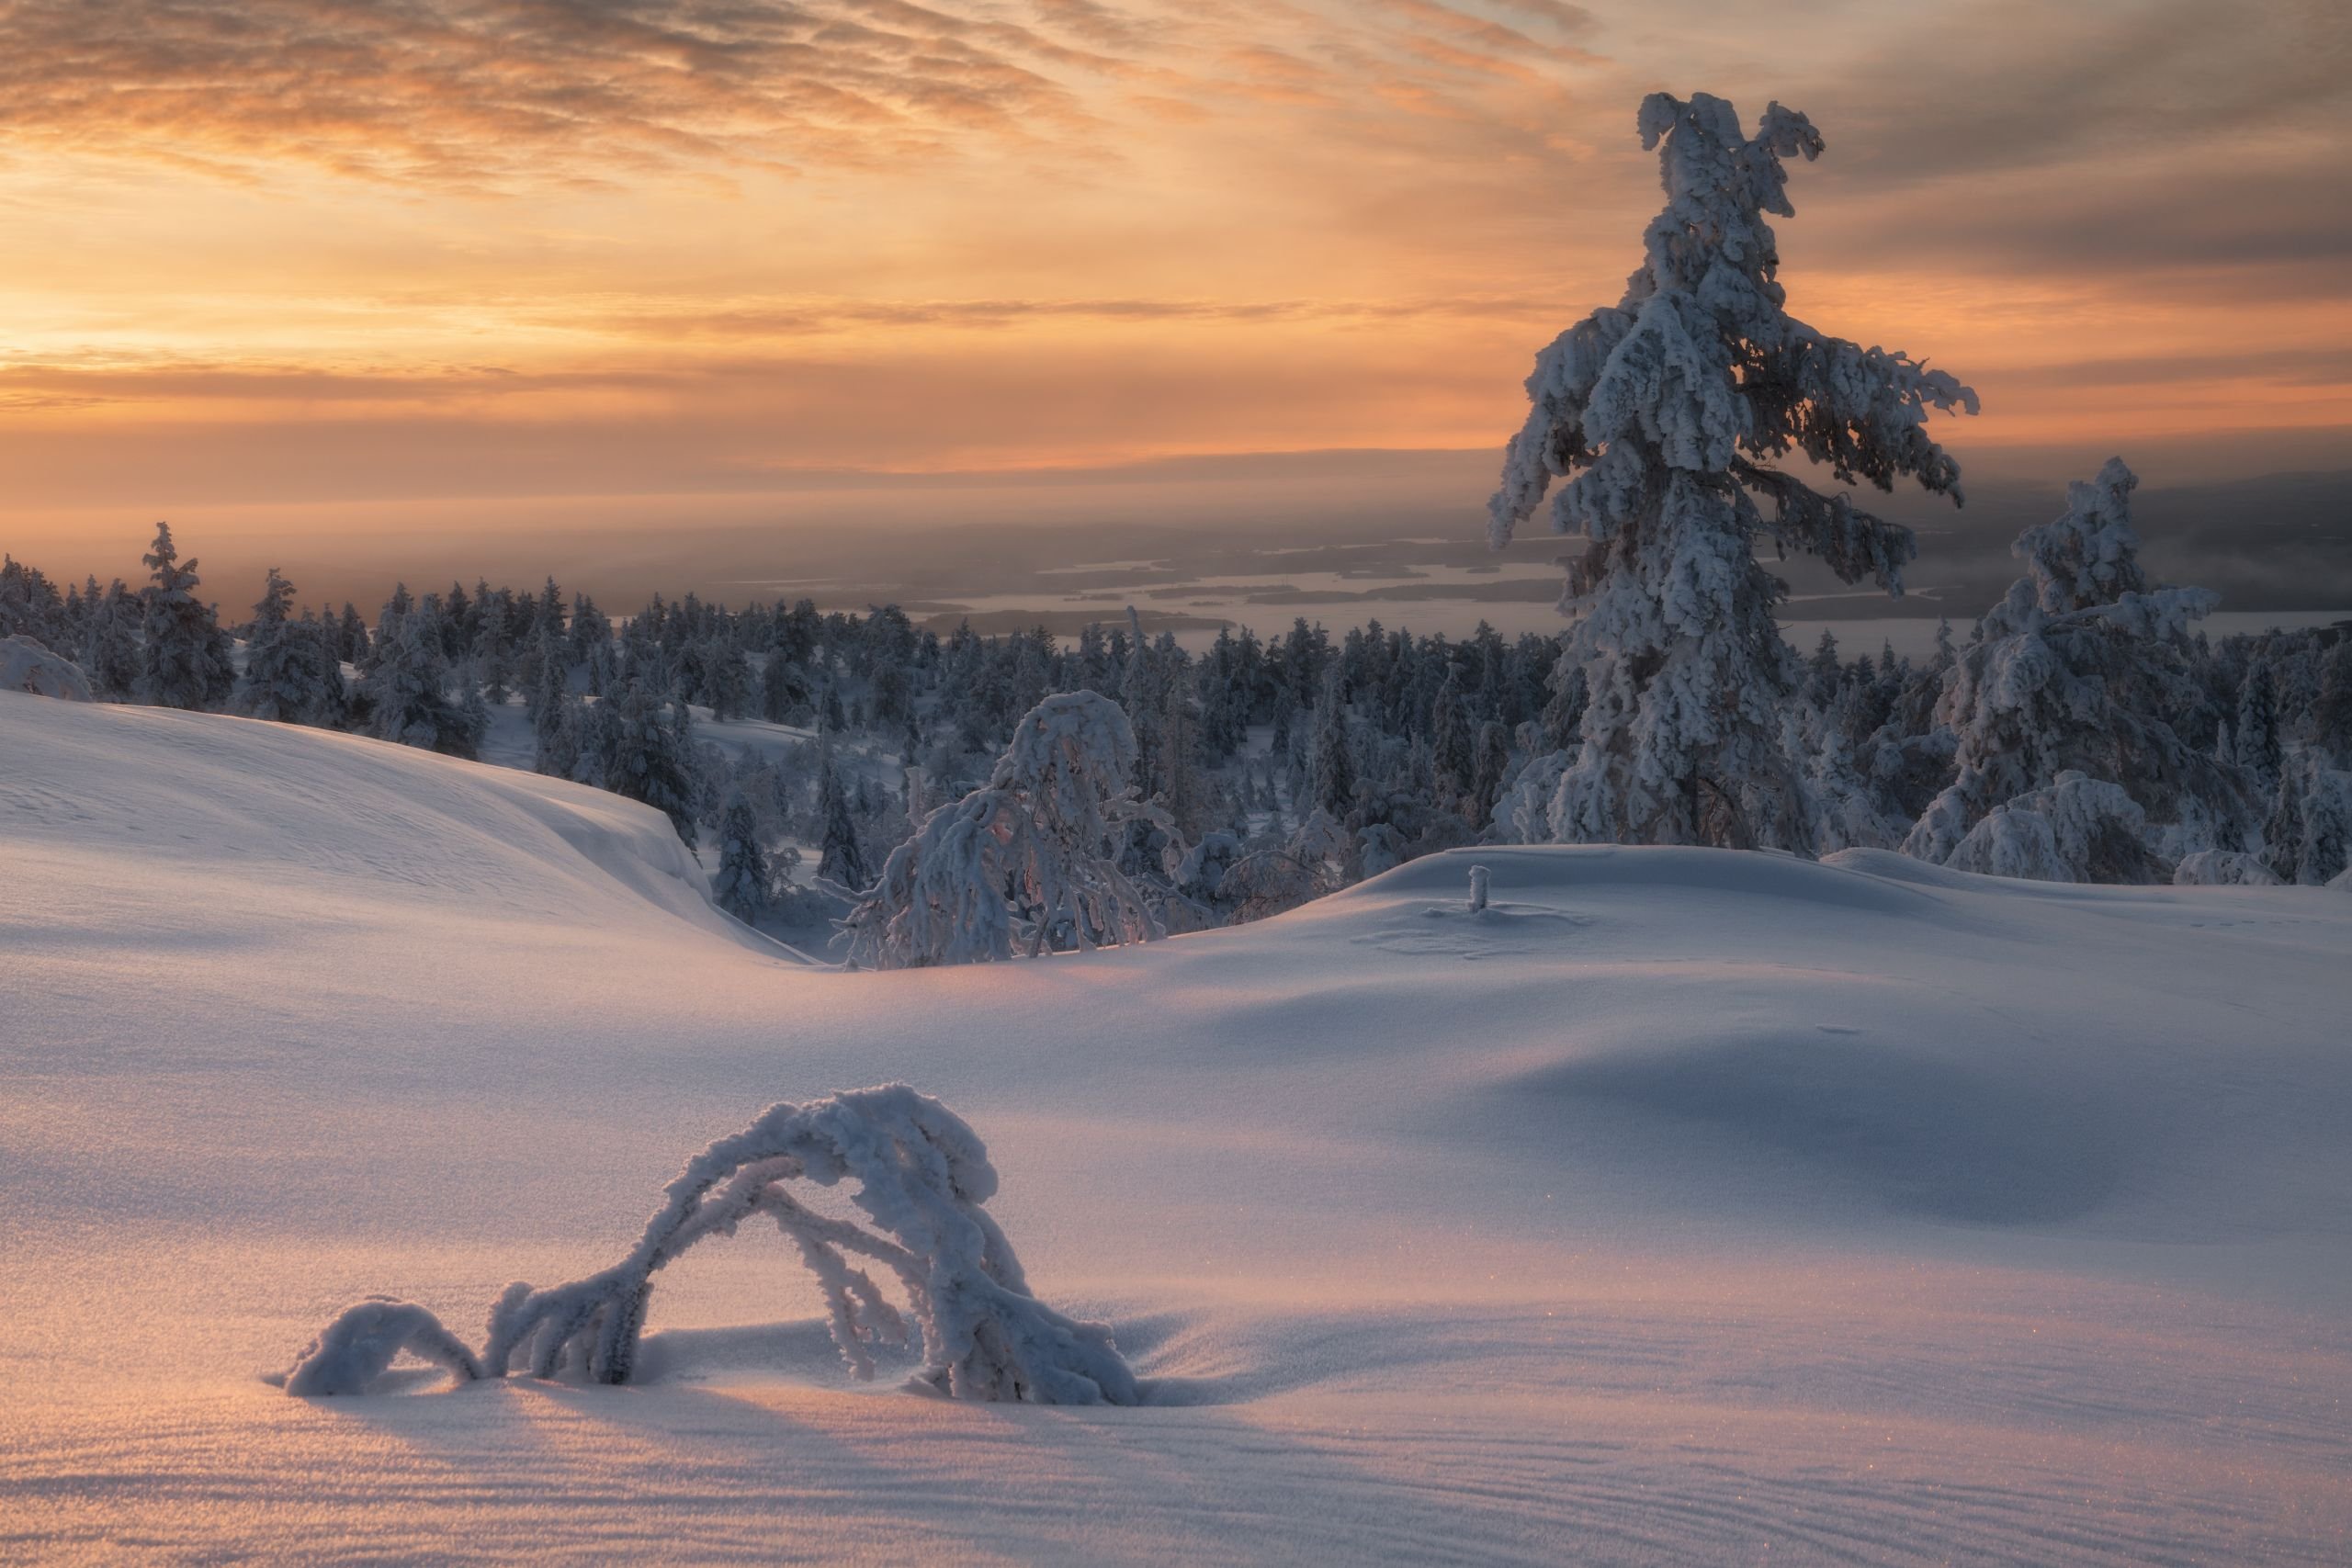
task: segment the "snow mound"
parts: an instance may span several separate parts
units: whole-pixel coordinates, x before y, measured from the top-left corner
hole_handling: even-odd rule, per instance
[[[295,901],[331,901],[358,918],[390,905],[477,918],[492,912],[559,922],[643,924],[657,915],[773,956],[797,957],[712,908],[698,868],[661,814],[602,790],[340,733],[217,716],[114,705],[65,707],[0,693],[0,732],[10,739],[10,769],[0,784],[0,826],[14,847],[85,858],[138,846],[155,874],[199,883],[220,874]]]
[[[23,636],[0,637],[0,692],[13,692],[85,703],[93,700],[87,679],[79,666]]]

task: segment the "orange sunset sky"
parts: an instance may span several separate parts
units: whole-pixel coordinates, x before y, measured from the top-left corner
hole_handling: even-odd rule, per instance
[[[863,473],[968,474],[1342,448],[1496,449],[1522,416],[1521,379],[1538,345],[1622,288],[1657,191],[1633,118],[1645,91],[1715,91],[1752,118],[1775,97],[1812,115],[1829,150],[1792,179],[1798,217],[1779,226],[1792,310],[1820,328],[1926,356],[1979,389],[1984,415],[1937,428],[1970,465],[2057,475],[2119,449],[2155,482],[2352,464],[2352,181],[2344,171],[2351,73],[2341,4],[2046,4],[1843,0],[1770,6],[1537,0],[0,0],[0,543],[36,558],[103,535],[124,563],[153,516],[227,529],[361,533],[426,517],[492,528],[640,504],[673,521],[756,519],[765,498]]]

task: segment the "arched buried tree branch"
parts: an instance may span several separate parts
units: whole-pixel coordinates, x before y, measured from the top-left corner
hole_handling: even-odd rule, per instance
[[[908,1342],[910,1323],[850,1255],[887,1265],[902,1284],[925,1360],[913,1383],[961,1399],[1051,1404],[1136,1404],[1136,1385],[1103,1325],[1070,1320],[1032,1296],[1007,1237],[983,1208],[998,1179],[977,1134],[940,1101],[900,1085],[854,1091],[803,1105],[777,1103],[741,1133],[716,1142],[687,1164],[629,1255],[608,1269],[555,1288],[511,1285],[491,1312],[488,1346],[477,1358],[424,1307],[379,1297],[351,1306],[316,1337],[283,1380],[290,1394],[364,1393],[404,1348],[449,1368],[461,1381],[503,1377],[517,1367],[538,1378],[569,1372],[614,1385],[631,1379],[656,1272],[701,1240],[764,1214],[794,1243],[824,1291],[834,1337],[855,1376],[873,1376],[872,1346]],[[848,1179],[867,1223],[827,1217],[805,1206],[788,1187],[797,1180],[830,1187]]]

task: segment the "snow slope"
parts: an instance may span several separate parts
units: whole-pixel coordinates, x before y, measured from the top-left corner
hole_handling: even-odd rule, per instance
[[[1502,850],[1428,859],[1274,922],[1080,959],[884,976],[812,969],[707,910],[662,819],[598,791],[312,730],[0,694],[0,1557],[876,1560],[2343,1562],[2352,1551],[2352,897],[2321,889],[2088,889],[1992,882],[1871,854],[1824,865],[1702,851]],[[509,1279],[550,1282],[610,1260],[686,1155],[773,1101],[901,1077],[944,1098],[988,1140],[1004,1188],[993,1204],[1046,1301],[1113,1323],[1153,1403],[1112,1412],[958,1406],[847,1382],[798,1269],[772,1235],[709,1244],[662,1277],[642,1387],[594,1389],[529,1383],[305,1403],[262,1384],[345,1302],[378,1290],[431,1303],[463,1328]],[[1471,863],[1493,867],[1493,908],[1464,909]]]

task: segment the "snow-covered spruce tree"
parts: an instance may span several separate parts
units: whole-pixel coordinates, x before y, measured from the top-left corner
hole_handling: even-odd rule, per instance
[[[263,597],[255,604],[245,663],[232,704],[233,711],[258,718],[292,723],[314,723],[328,702],[321,682],[321,662],[310,642],[289,616],[295,591],[274,566],[268,570]]]
[[[794,1246],[822,1288],[835,1340],[855,1378],[872,1379],[876,1347],[907,1343],[908,1319],[854,1258],[880,1263],[900,1280],[923,1359],[907,1387],[962,1400],[1061,1404],[1136,1404],[1140,1391],[1104,1325],[1071,1319],[1036,1300],[1006,1235],[984,1208],[999,1183],[980,1138],[942,1102],[899,1084],[798,1104],[776,1103],[741,1132],[716,1142],[688,1162],[630,1253],[607,1269],[554,1288],[512,1284],[492,1309],[488,1343],[476,1354],[424,1306],[379,1297],[355,1303],[315,1337],[280,1382],[289,1395],[365,1394],[404,1350],[447,1369],[461,1382],[503,1378],[518,1369],[541,1379],[569,1374],[602,1384],[626,1384],[636,1371],[655,1274],[699,1242],[764,1214]],[[797,1181],[830,1188],[850,1182],[862,1221],[822,1215],[794,1192]]]
[[[1533,408],[1510,446],[1491,509],[1490,541],[1499,549],[1561,479],[1551,526],[1590,541],[1571,570],[1562,609],[1575,620],[1563,658],[1589,677],[1579,747],[1562,766],[1549,810],[1548,836],[1558,840],[1805,847],[1803,784],[1781,746],[1779,711],[1799,674],[1772,615],[1785,587],[1755,560],[1758,541],[1819,556],[1847,582],[1871,578],[1893,594],[1914,547],[1911,534],[1769,464],[1793,452],[1827,468],[1840,481],[1891,489],[1902,476],[1959,501],[1958,465],[1925,434],[1930,410],[1976,409],[1973,392],[1905,355],[1828,337],[1787,314],[1768,213],[1790,216],[1782,159],[1817,156],[1824,142],[1804,116],[1772,104],[1751,139],[1724,100],[1654,94],[1641,107],[1642,144],[1660,149],[1667,204],[1645,232],[1645,255],[1619,306],[1596,310],[1542,352],[1527,386]]]
[[[2210,611],[2215,597],[2202,589],[2149,589],[2137,558],[2128,503],[2137,479],[2120,459],[2110,459],[2094,481],[2071,484],[2066,512],[2055,521],[2024,531],[2012,548],[2029,569],[1984,620],[1946,676],[1935,716],[1956,738],[1954,779],[1929,805],[1901,844],[1905,854],[1951,864],[1972,832],[2000,806],[2008,819],[2039,809],[2069,772],[2121,792],[2077,788],[2065,793],[2064,808],[2073,818],[2126,797],[2134,809],[2115,815],[2101,835],[2052,824],[2057,849],[2105,844],[2096,861],[2069,862],[2069,880],[2106,879],[2137,867],[2135,880],[2170,880],[2172,862],[2200,849],[2246,849],[2256,813],[2240,771],[2184,740],[2169,723],[2174,715],[2194,711],[2200,698],[2190,667],[2187,624]],[[2115,834],[2142,834],[2160,858],[2120,853]],[[2032,825],[2007,819],[1996,831],[2034,833]]]
[[[194,596],[199,581],[195,558],[181,563],[167,523],[159,523],[154,542],[142,559],[151,570],[152,581],[143,593],[142,640],[136,690],[141,701],[155,705],[194,710],[206,707],[209,694],[218,686],[223,671],[216,670],[213,634],[216,620],[210,608]]]
[[[878,881],[842,922],[851,961],[865,967],[893,968],[1006,960],[1019,949],[1033,958],[1052,947],[1092,948],[1150,940],[1161,932],[1142,894],[1117,864],[1131,821],[1167,821],[1163,811],[1135,797],[1136,739],[1120,705],[1089,690],[1048,696],[1021,719],[985,785],[930,814],[915,834],[890,852]]]
[[[712,885],[713,899],[718,908],[747,924],[755,924],[773,901],[774,879],[759,833],[755,816],[747,796],[739,789],[729,795],[718,829],[720,863]]]

